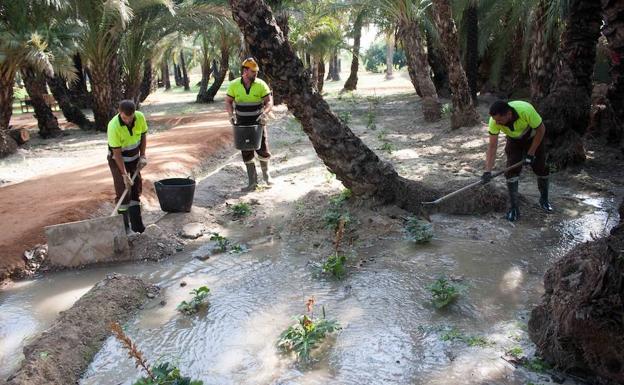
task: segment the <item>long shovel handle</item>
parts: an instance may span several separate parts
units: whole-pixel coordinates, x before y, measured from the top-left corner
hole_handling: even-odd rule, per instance
[[[422,202],[423,205],[434,205],[439,203],[461,193],[466,190],[470,189],[476,186],[483,184],[482,181],[477,181],[461,188],[442,197],[430,202]],[[513,165],[492,174],[492,179],[523,164],[525,162],[521,161]]]
[[[118,210],[122,203],[129,190],[127,187],[126,187],[119,200],[113,210],[110,216],[112,216],[116,215]],[[131,179],[134,183],[135,178],[138,175],[139,169],[138,165],[137,167],[131,178]]]

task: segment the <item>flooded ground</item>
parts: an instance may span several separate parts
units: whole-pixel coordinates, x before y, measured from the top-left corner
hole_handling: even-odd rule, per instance
[[[550,376],[515,367],[502,358],[510,349],[530,357],[534,351],[526,332],[530,309],[541,299],[543,272],[575,244],[603,235],[618,221],[615,195],[623,186],[611,173],[600,181],[601,189],[592,189],[597,180],[588,178],[584,188],[573,187],[568,174],[555,175],[551,196],[557,212],[548,216],[535,209],[537,199],[534,175],[524,172],[520,188],[525,198],[521,221],[513,225],[502,218],[502,212],[478,216],[432,215],[435,237],[428,245],[417,245],[407,240],[403,228],[403,212],[350,201],[346,206],[353,218],[342,246],[348,258],[348,275],[341,281],[320,275],[318,265],[332,250],[333,232],[322,222],[330,199],[343,189],[316,156],[299,126],[286,111],[278,109],[270,134],[273,151],[274,187],[247,194],[237,192],[245,183],[245,175],[237,155],[200,177],[191,214],[152,215],[162,227],[173,233],[188,222],[201,222],[209,231],[172,258],[162,261],[109,266],[50,274],[38,279],[20,282],[0,292],[0,378],[6,378],[22,360],[21,350],[28,340],[54,322],[58,312],[68,308],[94,284],[112,272],[136,275],[164,289],[125,329],[151,363],[168,361],[178,365],[184,375],[212,384],[504,384],[551,383]],[[479,177],[486,143],[483,126],[464,130],[459,136],[441,123],[424,125],[416,97],[410,95],[371,99],[348,97],[332,100],[336,112],[351,120],[350,127],[380,156],[393,163],[401,175],[426,181],[434,177],[439,182],[462,178],[468,183]],[[307,298],[315,297],[317,315],[323,306],[328,318],[337,320],[343,328],[320,348],[312,365],[304,367],[278,352],[276,341],[297,315],[304,313]],[[109,338],[82,378],[81,385],[129,385],[142,375],[115,339]],[[429,285],[444,275],[464,289],[457,302],[440,311],[432,305]],[[189,290],[205,285],[210,288],[209,308],[193,316],[184,316],[175,309],[179,302],[190,299]],[[213,231],[249,248],[248,252],[212,254],[215,244],[208,239]],[[232,217],[231,206],[243,202],[250,206],[253,214],[240,220]],[[371,109],[377,126],[370,127]]]

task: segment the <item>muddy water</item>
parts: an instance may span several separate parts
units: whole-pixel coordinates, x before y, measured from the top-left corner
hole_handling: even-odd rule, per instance
[[[535,375],[512,367],[499,357],[508,349],[519,345],[529,354],[531,349],[526,336],[527,312],[540,297],[542,275],[548,265],[574,244],[591,239],[592,233],[598,235],[618,219],[612,215],[614,203],[603,199],[579,196],[561,204],[564,220],[540,219],[541,229],[524,222],[514,226],[498,218],[433,216],[437,238],[427,246],[414,246],[398,235],[359,245],[359,254],[351,257],[352,268],[347,278],[339,282],[318,278],[308,262],[309,245],[300,239],[263,239],[246,254],[221,254],[202,262],[192,257],[207,252],[200,248],[172,261],[157,263],[108,267],[50,275],[42,279],[24,282],[0,293],[0,375],[5,378],[17,366],[24,340],[48,326],[59,311],[68,307],[93,284],[112,271],[138,275],[163,287],[162,295],[146,308],[127,327],[128,333],[149,359],[175,362],[184,374],[211,384],[519,384],[536,379]],[[311,295],[325,308],[328,317],[339,320],[343,330],[323,346],[315,364],[308,368],[297,367],[291,358],[280,356],[274,346],[278,336],[292,321],[292,316],[303,312],[303,301]],[[109,338],[85,374],[81,384],[131,384],[140,375],[116,341]],[[442,311],[435,310],[429,302],[427,286],[440,275],[453,276],[466,288],[457,303]],[[181,300],[189,299],[188,290],[201,285],[210,286],[210,307],[196,316],[183,317],[174,308]],[[457,328],[463,335],[484,337],[491,343],[485,347],[471,347],[460,341],[443,341],[441,337],[451,328]],[[236,241],[253,242],[256,236],[234,226],[228,236]]]

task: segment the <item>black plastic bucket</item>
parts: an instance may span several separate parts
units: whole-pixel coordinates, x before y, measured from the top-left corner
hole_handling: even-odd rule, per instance
[[[154,183],[156,193],[162,210],[166,212],[190,212],[192,207],[195,188],[195,180],[188,178],[172,178],[160,180]]]
[[[233,125],[234,134],[235,148],[241,150],[258,150],[261,145],[262,135],[263,129],[261,125]]]

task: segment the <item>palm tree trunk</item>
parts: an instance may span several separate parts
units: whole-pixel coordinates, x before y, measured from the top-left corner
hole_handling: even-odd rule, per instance
[[[431,69],[428,62],[427,54],[418,24],[414,21],[409,21],[402,19],[399,22],[398,35],[401,41],[405,51],[408,67],[412,81],[416,90],[422,94],[422,109],[426,121],[431,122],[440,120],[441,116],[441,108],[435,86],[431,78]]]
[[[465,24],[466,34],[466,75],[472,100],[476,106],[478,103],[477,97],[478,89],[479,54],[478,50],[479,38],[478,8],[476,2],[470,2],[463,15]]]
[[[433,81],[438,97],[451,98],[451,91],[449,81],[449,75],[445,58],[445,55],[440,46],[440,43],[435,44],[430,32],[425,32],[425,40],[427,48],[427,55],[429,64],[433,74]]]
[[[323,93],[322,92],[324,85],[325,65],[324,59],[322,58],[318,61],[317,65],[318,73],[317,88],[319,93]]]
[[[86,69],[83,67],[80,53],[73,54],[73,60],[77,79],[69,85],[69,95],[72,103],[79,108],[92,108],[92,97],[88,90],[87,85],[85,71]]]
[[[224,81],[228,69],[229,57],[229,47],[225,43],[221,48],[221,57],[219,67],[219,72],[215,78],[215,80],[207,91],[207,102],[210,103],[214,102],[214,98],[219,90]]]
[[[35,112],[35,116],[38,122],[39,134],[44,139],[55,137],[63,134],[58,125],[58,121],[43,96],[47,94],[47,87],[44,75],[37,73],[31,66],[25,66],[21,71],[25,86],[28,93]]]
[[[70,93],[65,80],[57,74],[52,77],[47,77],[47,82],[50,89],[65,117],[68,121],[77,125],[82,129],[89,130],[93,128],[93,124],[76,105],[73,104],[70,97]]]
[[[593,0],[573,0],[570,5],[570,10],[558,55],[558,62],[552,86],[548,95],[539,106],[545,125],[548,138],[550,162],[559,168],[581,163],[586,159],[582,137],[586,131],[589,120],[592,86],[592,79],[596,53],[596,43],[600,32],[601,20],[601,4]]]
[[[325,80],[332,80],[334,71],[335,71],[334,64],[333,55],[330,55],[329,63],[329,67],[327,72],[327,76]]]
[[[197,95],[196,100],[197,103],[206,103],[208,102],[207,98],[207,94],[208,84],[211,74],[211,64],[209,58],[205,56],[201,63],[201,67],[202,77],[200,83],[200,88]]]
[[[163,59],[161,67],[161,74],[163,81],[163,85],[165,89],[165,90],[169,90],[171,87],[170,77],[168,63],[166,59]]]
[[[394,35],[393,33],[389,33],[386,38],[386,73],[385,77],[387,81],[393,79],[393,64],[395,44]]]
[[[140,103],[144,102],[149,95],[152,91],[154,87],[154,83],[153,70],[152,63],[150,59],[146,59],[144,62],[143,71],[143,77],[141,82],[140,87],[138,102]]]
[[[624,36],[622,32],[624,29],[624,5],[621,1],[611,0],[602,0],[603,18],[605,25],[602,30],[603,35],[606,37],[611,55],[611,72],[612,82],[609,88],[607,95],[609,106],[615,119],[614,124],[615,127],[611,127],[609,134],[609,138],[612,143],[620,143],[624,149],[622,141],[624,138],[624,105]]]
[[[117,100],[113,86],[114,82],[110,79],[118,78],[119,74],[115,57],[107,66],[101,64],[93,67],[91,71],[93,106],[95,125],[96,130],[106,132],[109,121],[115,115],[116,111],[115,105]]]
[[[444,52],[449,75],[449,79],[452,95],[453,110],[451,118],[451,128],[455,129],[460,127],[476,125],[480,120],[472,101],[466,76],[462,66],[459,54],[459,44],[456,26],[452,17],[450,2],[449,0],[433,0],[433,9],[435,21],[442,40],[442,49]]]
[[[182,50],[180,53],[180,66],[182,73],[182,78],[181,78],[183,86],[185,91],[190,91],[189,80],[185,61],[184,56]]]
[[[174,78],[176,86],[182,86],[182,77],[180,69],[180,67],[178,64],[174,63]]]
[[[340,62],[338,56],[338,49],[336,49],[332,56],[333,62],[333,70],[331,78],[334,81],[340,81]]]
[[[18,146],[14,139],[8,135],[9,122],[12,114],[13,94],[13,86],[15,78],[15,71],[2,63],[0,63],[0,158],[5,157],[15,152]]]
[[[362,10],[357,16],[353,26],[353,32],[354,42],[353,46],[352,55],[353,55],[351,65],[350,74],[343,87],[343,91],[352,91],[356,89],[358,80],[357,74],[359,67],[359,61],[361,38],[361,34],[363,23],[364,16],[364,12]]]
[[[273,87],[282,94],[289,109],[301,123],[304,131],[308,136],[317,154],[328,168],[335,173],[338,179],[356,195],[366,198],[371,198],[381,203],[394,203],[414,213],[422,213],[422,206],[420,202],[430,199],[440,193],[420,182],[412,181],[400,177],[389,163],[383,161],[360,140],[331,110],[320,94],[312,85],[312,80],[307,76],[302,62],[296,55],[288,42],[277,29],[270,10],[265,3],[252,0],[230,0],[233,16],[250,45],[252,53],[273,83]],[[487,210],[493,207],[504,207],[505,198],[501,196],[493,199],[485,198],[494,191],[486,191],[479,189],[462,196],[462,206],[442,206],[449,211],[473,210],[478,208]],[[486,202],[487,208],[481,207],[476,203],[477,198]],[[281,60],[273,60],[277,56]]]

